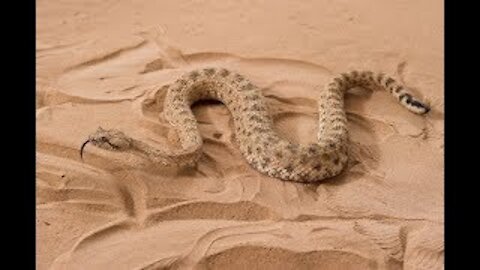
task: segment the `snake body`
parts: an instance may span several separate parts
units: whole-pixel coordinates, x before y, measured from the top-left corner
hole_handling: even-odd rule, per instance
[[[181,150],[162,150],[127,136],[121,131],[100,129],[89,137],[86,143],[91,143],[102,149],[122,151],[132,150],[142,153],[154,161],[167,165],[183,166],[195,163],[200,158],[203,141],[198,129],[197,122],[191,110],[191,105],[199,100],[210,99],[217,100],[225,104],[233,117],[236,140],[240,151],[250,165],[257,170],[272,177],[299,182],[308,182],[319,181],[339,174],[344,168],[348,160],[347,145],[348,135],[346,114],[344,108],[344,93],[355,86],[370,89],[385,89],[405,108],[416,114],[425,114],[430,110],[429,106],[415,98],[406,88],[387,75],[368,71],[354,71],[342,74],[332,79],[318,97],[318,130],[316,143],[305,145],[293,143],[281,137],[274,131],[272,119],[268,112],[261,90],[244,76],[223,68],[204,68],[186,73],[169,86],[164,103],[164,116],[178,137],[181,146]]]

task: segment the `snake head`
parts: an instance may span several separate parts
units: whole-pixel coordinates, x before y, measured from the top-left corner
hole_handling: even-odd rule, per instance
[[[83,160],[83,151],[85,147],[88,143],[92,144],[97,147],[107,150],[114,151],[124,151],[129,149],[132,145],[132,139],[127,136],[122,132],[116,129],[112,129],[106,130],[100,127],[99,127],[96,132],[90,135],[88,139],[82,145],[80,151],[80,155]]]

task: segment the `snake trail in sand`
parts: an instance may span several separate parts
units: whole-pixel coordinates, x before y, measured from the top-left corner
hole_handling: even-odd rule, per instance
[[[272,118],[268,113],[264,98],[259,88],[240,74],[221,68],[205,68],[186,73],[169,86],[164,103],[164,116],[176,133],[181,146],[181,150],[159,149],[128,136],[116,129],[105,130],[100,128],[82,145],[80,152],[82,157],[85,144],[90,143],[100,148],[115,151],[133,151],[145,155],[154,162],[164,165],[186,166],[195,164],[201,155],[202,139],[198,129],[197,122],[190,108],[192,104],[200,100],[209,99],[217,100],[226,105],[234,119],[235,136],[239,149],[250,165],[259,171],[270,176],[286,180],[301,182],[319,181],[339,174],[345,166],[348,160],[347,145],[348,135],[346,114],[344,108],[344,93],[355,86],[369,89],[380,88],[390,92],[398,102],[412,112],[418,114],[426,114],[431,108],[411,95],[405,88],[390,77],[383,74],[368,71],[344,73],[333,79],[321,93],[318,99],[319,112],[317,142],[307,145],[300,145],[284,139],[274,131]]]

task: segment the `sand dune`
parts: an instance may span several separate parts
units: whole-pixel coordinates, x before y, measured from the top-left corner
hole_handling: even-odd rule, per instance
[[[438,1],[290,1],[107,1],[91,0],[87,2],[38,1],[37,9],[37,269],[443,269],[443,206],[443,2]],[[300,143],[314,142],[317,127],[316,96],[334,74],[355,69],[368,69],[393,74],[420,96],[429,99],[433,109],[426,118],[411,114],[384,92],[353,91],[346,98],[351,158],[348,169],[339,176],[317,184],[302,184],[282,181],[262,175],[248,165],[241,155],[235,142],[230,113],[220,102],[203,102],[193,107],[204,142],[203,155],[196,170],[162,169],[143,157],[125,153],[113,153],[87,146],[83,162],[79,155],[79,146],[98,126],[121,129],[132,136],[158,146],[172,144],[168,137],[168,125],[161,119],[165,87],[186,71],[205,66],[225,67],[241,73],[261,87],[278,131],[284,137]]]

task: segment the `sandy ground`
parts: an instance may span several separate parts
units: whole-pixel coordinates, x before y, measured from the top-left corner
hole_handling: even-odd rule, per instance
[[[443,92],[443,1],[392,0],[242,1],[237,0],[209,1],[198,0],[130,1],[95,0],[81,1],[37,0],[37,220],[37,269],[444,269],[443,139],[444,135]],[[238,151],[232,133],[232,120],[226,108],[217,102],[193,106],[205,141],[204,154],[196,170],[184,171],[166,170],[133,155],[108,152],[88,146],[83,163],[79,157],[79,146],[98,126],[121,129],[130,135],[160,145],[167,143],[167,126],[161,119],[163,87],[184,72],[203,66],[227,67],[245,75],[262,88],[279,133],[298,143],[313,142],[316,129],[316,96],[334,74],[355,69],[366,69],[390,73],[432,103],[433,111],[425,118],[409,113],[384,92],[350,94],[346,97],[353,165],[341,175],[319,184],[303,185],[266,177],[249,167]]]

